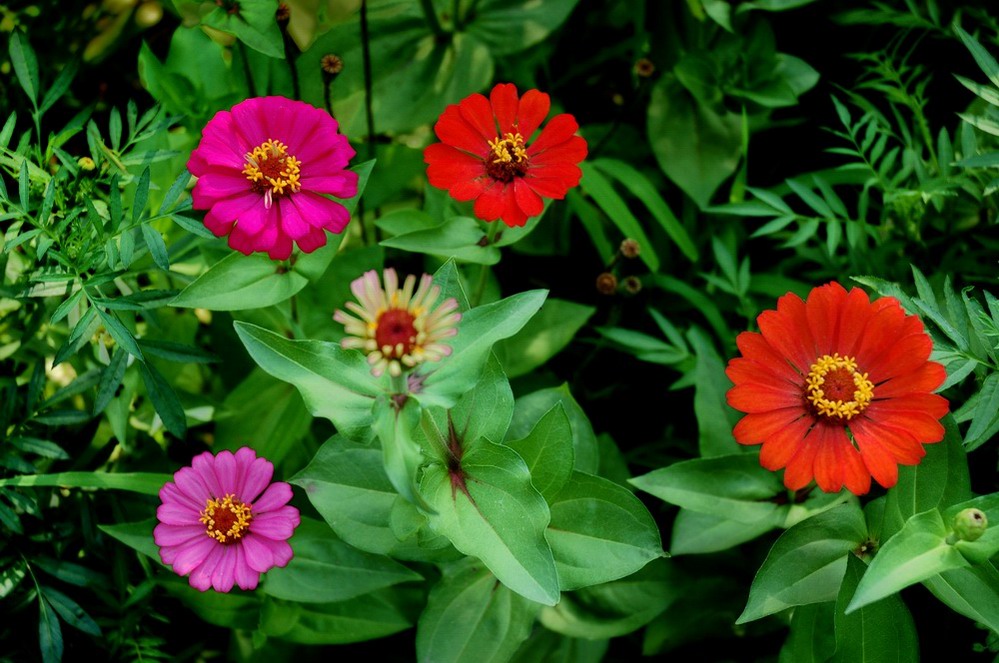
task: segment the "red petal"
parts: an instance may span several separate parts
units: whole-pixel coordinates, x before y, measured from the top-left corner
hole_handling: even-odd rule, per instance
[[[735,358],[729,361],[725,373],[734,384],[754,384],[801,394],[805,381],[788,367],[792,375],[788,375],[778,370],[770,370],[769,364],[765,365],[759,362],[745,358]]]
[[[788,463],[802,444],[811,427],[816,423],[811,416],[804,416],[794,421],[770,436],[764,441],[760,453],[760,463],[765,469],[776,470],[786,467]]]
[[[532,135],[548,115],[550,108],[550,100],[549,95],[533,89],[527,91],[520,100],[518,108],[517,127],[525,141],[529,141]]]
[[[940,441],[944,434],[943,426],[939,423],[938,418],[924,411],[897,408],[888,405],[899,399],[894,399],[890,401],[876,401],[870,404],[863,414],[869,418],[882,424],[908,431],[915,439],[922,443],[931,443]],[[942,401],[946,404],[945,400],[938,396],[934,396]]]
[[[497,127],[489,101],[482,94],[474,93],[460,102],[459,107],[462,118],[480,134],[486,141],[497,139]]]
[[[862,416],[851,420],[849,426],[852,433],[859,444],[872,440],[881,444],[886,450],[890,452],[898,463],[906,465],[917,465],[925,455],[925,451],[922,446],[908,431],[884,425]]]
[[[563,163],[578,163],[587,157],[587,143],[581,136],[572,136],[567,140],[552,146],[542,152],[530,156],[532,166],[538,166]]]
[[[926,363],[933,348],[932,340],[925,332],[921,331],[914,334],[910,334],[897,338],[895,343],[889,348],[887,352],[877,358],[875,362],[869,366],[857,366],[868,373],[871,380],[876,384],[896,376],[904,376],[913,372]]]
[[[544,210],[544,204],[541,198],[520,178],[516,178],[513,182],[513,189],[517,205],[527,217],[538,215]]]
[[[537,138],[527,149],[527,153],[532,157],[552,147],[568,141],[578,130],[578,124],[573,116],[569,114],[560,114],[553,117],[546,125]]]
[[[823,286],[814,288],[810,293],[806,301],[806,316],[812,336],[815,341],[815,348],[817,356],[832,354],[840,349],[837,344],[841,316],[847,293],[839,283],[832,282]]]
[[[777,352],[773,347],[769,345],[761,334],[753,332],[742,332],[737,336],[736,343],[744,358],[766,367],[771,372],[790,382],[800,385],[804,385],[805,379],[803,375],[793,368],[786,358]]]
[[[458,105],[449,105],[440,117],[434,128],[436,134],[443,143],[464,151],[484,158],[489,154],[490,150],[487,142],[478,131],[464,120]]]
[[[870,319],[854,350],[853,356],[864,372],[870,371],[872,366],[878,366],[879,358],[889,351],[891,347],[902,335],[905,313],[897,306],[878,305],[888,297],[877,300],[872,307],[877,309]]]
[[[814,477],[814,461],[819,448],[820,431],[823,427],[816,424],[798,446],[796,451],[786,464],[784,479],[785,486],[793,490],[804,488]]]
[[[844,445],[855,453],[846,436],[844,428],[830,425],[821,424],[816,427],[817,438],[816,442],[817,448],[813,465],[816,483],[822,491],[832,493],[839,492],[843,487],[848,452]]]
[[[770,438],[777,435],[786,428],[806,415],[804,408],[800,407],[792,407],[760,413],[747,414],[733,427],[733,435],[740,444],[750,445],[768,442]],[[810,417],[806,422],[806,427],[812,423]]]
[[[758,316],[757,321],[763,336],[770,346],[792,363],[802,375],[807,375],[817,357],[805,313],[805,303],[796,295],[789,293],[779,298],[776,312],[772,310],[765,311]]]
[[[896,484],[898,479],[898,464],[894,454],[874,436],[865,433],[860,435],[853,431],[864,463],[873,478],[881,485],[886,488],[890,488]]]
[[[510,83],[502,83],[496,85],[490,93],[490,102],[501,134],[512,133],[516,131],[515,127],[518,109],[518,97],[516,86]]]
[[[504,198],[504,209],[501,218],[506,225],[510,227],[519,227],[525,225],[527,220],[527,216],[520,207],[517,201],[515,186],[511,185],[507,185],[504,189],[503,200]]]
[[[926,393],[934,391],[946,380],[946,371],[942,365],[934,362],[926,362],[921,367],[910,373],[896,377],[876,386],[875,391],[875,398],[895,398],[918,392]]]
[[[436,143],[427,147],[424,152],[424,160],[428,165],[427,174],[430,184],[438,188],[449,189],[457,185],[475,180],[486,176],[484,161],[443,143]]]
[[[866,328],[875,311],[866,293],[858,288],[852,288],[843,303],[839,326],[839,334],[836,344],[840,354],[853,357],[856,355],[856,346],[860,343]]]
[[[486,221],[493,221],[500,218],[504,211],[504,192],[506,185],[500,181],[491,180],[482,191],[478,198],[476,198],[473,209],[475,216]]]
[[[793,390],[777,389],[755,384],[742,384],[734,387],[728,391],[726,396],[728,404],[735,409],[747,413],[758,413],[778,409],[793,407],[803,407],[803,400],[800,390]]]

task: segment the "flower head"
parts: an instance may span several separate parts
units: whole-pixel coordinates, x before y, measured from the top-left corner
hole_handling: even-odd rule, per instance
[[[441,289],[434,284],[430,275],[424,274],[414,292],[417,277],[409,275],[400,289],[395,269],[384,269],[384,290],[376,270],[371,270],[351,283],[351,289],[360,304],[348,301],[345,306],[354,316],[339,310],[335,311],[333,318],[344,325],[349,336],[342,341],[343,348],[356,348],[366,353],[374,375],[379,377],[387,369],[392,376],[400,376],[404,370],[427,361],[438,361],[451,353],[451,347],[441,342],[457,334],[457,325],[461,318],[456,299],[449,298],[437,304]]]
[[[161,560],[181,576],[189,575],[190,585],[204,592],[211,586],[217,591],[229,592],[235,584],[244,589],[255,589],[261,574],[275,566],[283,567],[292,559],[292,548],[287,542],[300,522],[299,510],[286,504],[292,497],[291,487],[285,482],[270,483],[274,468],[271,462],[257,456],[253,449],[244,446],[235,453],[225,450],[214,456],[208,451],[194,458],[190,467],[181,468],[174,476],[174,481],[166,483],[159,493],[162,503],[157,510],[158,524],[154,530],[154,541],[160,548]]]
[[[489,98],[476,93],[445,109],[435,126],[435,133],[442,142],[428,146],[424,154],[429,181],[433,186],[447,190],[454,199],[461,201],[474,200],[474,214],[485,221],[500,219],[510,227],[523,226],[529,217],[541,214],[544,204],[542,198],[563,199],[568,190],[579,183],[581,172],[577,164],[587,156],[587,143],[582,137],[575,135],[579,125],[570,114],[561,114],[554,116],[532,141],[532,137],[551,109],[549,96],[537,90],[529,90],[519,99],[515,85],[507,83],[494,86]]]
[[[320,194],[331,194],[339,198],[349,198],[357,194],[358,175],[345,169],[354,152],[346,138],[338,133],[338,124],[329,114],[306,103],[279,97],[262,97],[245,100],[228,111],[219,111],[204,128],[201,141],[190,157],[187,168],[199,179],[192,192],[194,208],[208,210],[203,223],[217,236],[229,235],[229,246],[247,255],[255,251],[266,252],[273,259],[288,259],[295,243],[307,254],[326,244],[325,230],[339,234],[349,222],[349,213],[342,205]]]
[[[727,392],[728,404],[745,414],[732,433],[740,444],[761,444],[760,463],[769,470],[785,468],[784,483],[790,490],[804,488],[813,478],[824,492],[837,492],[844,486],[856,495],[868,492],[872,477],[886,489],[897,483],[899,464],[916,465],[926,453],[921,445],[941,441],[945,432],[938,420],[948,412],[947,400],[932,393],[946,378],[944,367],[928,360],[933,345],[918,317],[905,314],[897,299],[888,296],[872,302],[860,288],[848,291],[835,282],[813,289],[805,302],[792,293],[779,298],[777,310],[766,311],[757,318],[761,333],[743,332],[736,340],[743,357],[730,360],[726,373],[736,386]]]

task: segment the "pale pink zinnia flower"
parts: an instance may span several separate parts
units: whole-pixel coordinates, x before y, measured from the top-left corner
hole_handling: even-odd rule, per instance
[[[274,469],[272,463],[257,456],[253,449],[244,446],[235,453],[224,451],[215,456],[207,451],[194,458],[191,466],[180,469],[159,493],[162,503],[157,510],[158,525],[154,528],[154,541],[160,548],[161,560],[181,576],[189,575],[190,585],[204,592],[210,587],[220,592],[229,592],[235,584],[244,589],[256,589],[260,575],[275,566],[283,567],[291,560],[293,553],[288,541],[300,521],[299,511],[286,503],[293,497],[290,485],[283,482],[270,483]]]
[[[456,299],[449,298],[437,304],[441,290],[427,273],[423,275],[415,292],[416,276],[408,276],[400,290],[397,273],[392,268],[384,270],[384,290],[376,270],[371,270],[352,282],[351,289],[359,303],[347,302],[345,306],[354,316],[337,309],[333,319],[343,324],[348,335],[342,342],[343,348],[356,348],[366,353],[374,375],[381,376],[387,368],[390,375],[399,376],[405,370],[427,361],[438,361],[451,353],[451,347],[441,342],[458,333],[457,325],[461,318]]]
[[[201,141],[190,157],[187,169],[199,178],[192,192],[194,208],[208,210],[203,223],[217,236],[229,235],[229,246],[243,253],[266,252],[273,259],[288,259],[295,243],[307,254],[326,244],[325,230],[339,234],[349,222],[349,213],[342,205],[319,194],[329,194],[344,199],[357,194],[358,175],[344,169],[355,153],[344,136],[338,133],[338,124],[329,114],[306,103],[275,96],[248,99],[236,105],[229,111],[220,111],[205,125]]]

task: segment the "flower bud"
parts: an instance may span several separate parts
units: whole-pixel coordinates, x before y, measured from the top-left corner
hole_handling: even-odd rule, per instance
[[[604,272],[599,275],[596,280],[596,288],[599,293],[606,295],[612,295],[616,293],[618,282],[616,276],[609,272]]]
[[[974,541],[980,538],[985,532],[988,526],[988,520],[984,512],[976,508],[966,508],[956,514],[952,521],[953,533],[957,540]]]
[[[159,2],[154,1],[150,2],[145,2],[138,7],[134,16],[135,23],[141,28],[149,28],[159,23],[163,16],[163,10],[162,6]]]
[[[637,76],[644,78],[650,77],[655,73],[656,68],[653,62],[647,58],[643,57],[636,61],[635,66],[635,72]]]
[[[83,156],[85,157],[80,157],[77,161],[77,165],[84,171],[92,171],[96,168],[96,164],[92,158],[88,156]]]
[[[640,250],[640,245],[635,239],[627,238],[621,242],[619,249],[622,256],[631,259],[638,257]]]
[[[287,23],[290,19],[290,15],[291,11],[289,5],[281,1],[278,5],[275,15],[275,17],[278,23]]]
[[[630,295],[636,295],[642,290],[642,281],[637,276],[631,275],[623,279],[622,283],[622,287],[625,292]]]
[[[336,76],[343,70],[343,60],[338,56],[334,54],[326,54],[321,59],[321,68],[324,74],[330,76]]]

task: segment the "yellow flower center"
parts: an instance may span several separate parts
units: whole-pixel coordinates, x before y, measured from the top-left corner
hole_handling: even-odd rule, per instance
[[[806,380],[806,396],[817,414],[829,418],[835,417],[842,420],[849,420],[861,413],[872,402],[874,386],[867,374],[858,372],[855,357],[842,357],[836,353],[832,355],[823,355],[811,367]]]
[[[502,137],[498,137],[494,140],[488,141],[491,152],[486,162],[486,171],[492,177],[501,181],[508,182],[512,180],[514,176],[521,176],[526,173],[529,159],[524,144],[524,139],[520,133],[507,133]]]
[[[266,208],[270,208],[273,202],[273,197],[296,192],[301,189],[300,179],[301,163],[295,156],[288,154],[286,145],[270,138],[245,155],[246,164],[242,172],[251,183],[251,188],[256,192],[264,195]]]
[[[248,529],[252,518],[252,510],[251,505],[243,503],[232,494],[228,494],[221,499],[209,498],[206,503],[206,507],[201,513],[200,521],[206,526],[206,534],[224,544],[230,544],[241,538]]]

